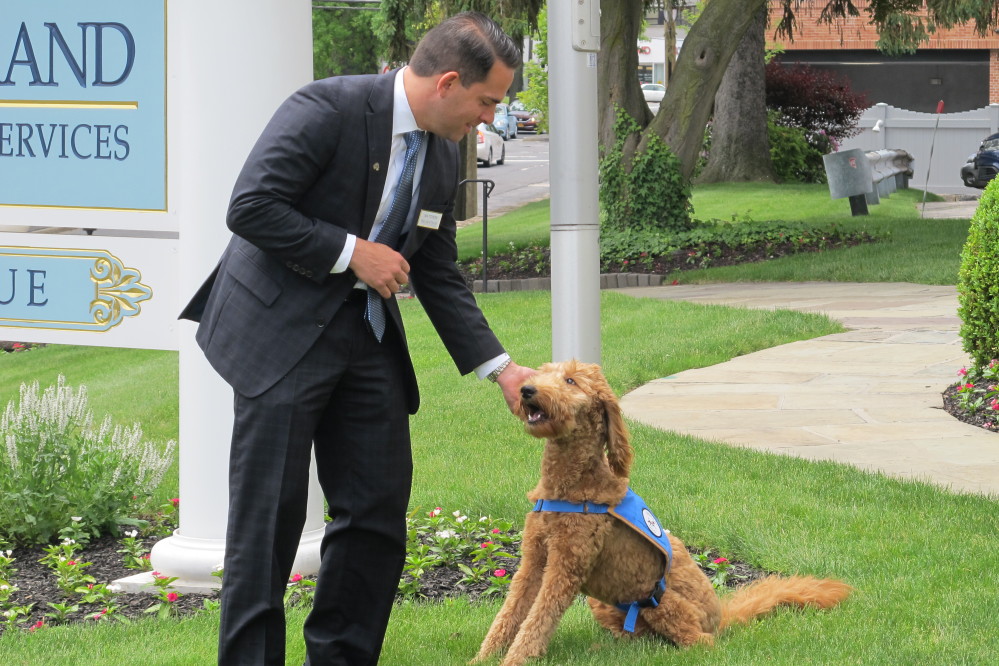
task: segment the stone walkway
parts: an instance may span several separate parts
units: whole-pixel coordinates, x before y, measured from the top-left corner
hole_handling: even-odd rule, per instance
[[[999,435],[960,422],[943,410],[941,394],[968,362],[958,334],[957,299],[955,287],[904,284],[820,283],[742,283],[651,287],[617,290],[634,296],[767,309],[784,308],[823,313],[843,323],[851,331],[750,353],[709,368],[693,369],[653,381],[623,397],[622,405],[628,417],[650,425],[734,445],[819,460],[831,460],[896,476],[934,482],[956,491],[999,495]]]

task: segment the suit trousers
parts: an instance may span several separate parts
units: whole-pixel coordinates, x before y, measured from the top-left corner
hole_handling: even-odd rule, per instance
[[[219,664],[285,664],[285,625],[283,597],[304,526],[311,450],[315,452],[318,477],[332,517],[321,544],[321,563],[313,606],[304,628],[308,664],[376,664],[405,558],[407,508],[411,487],[412,465],[406,397],[402,374],[404,345],[391,324],[381,344],[374,337],[363,318],[365,298],[351,297],[345,302],[311,350],[292,371],[262,395],[252,398],[237,394],[230,462],[230,498],[219,645]]]

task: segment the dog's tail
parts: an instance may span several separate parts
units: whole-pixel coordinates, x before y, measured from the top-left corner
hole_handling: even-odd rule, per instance
[[[850,586],[840,581],[829,579],[821,579],[805,576],[794,576],[787,578],[771,576],[737,590],[734,594],[722,599],[722,616],[719,631],[733,624],[745,624],[754,618],[768,613],[780,606],[793,606],[799,608],[809,606],[825,609],[835,606],[845,599],[853,591]]]

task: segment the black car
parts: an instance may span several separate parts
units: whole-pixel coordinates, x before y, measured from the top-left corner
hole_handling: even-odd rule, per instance
[[[982,189],[999,173],[999,134],[994,134],[987,137],[982,143],[977,153],[970,155],[967,162],[960,170],[961,178],[966,186]]]

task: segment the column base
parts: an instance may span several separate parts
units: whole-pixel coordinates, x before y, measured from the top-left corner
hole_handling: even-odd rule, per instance
[[[218,578],[211,575],[224,561],[225,539],[202,539],[183,536],[178,529],[173,535],[154,544],[149,558],[154,570],[164,575],[178,578],[170,587],[181,593],[209,593],[220,588],[221,584]],[[304,532],[299,547],[293,567],[293,573],[308,575],[317,573],[320,565],[320,547],[325,527]],[[113,581],[125,592],[133,593],[142,592],[154,593],[152,572],[144,572]]]

